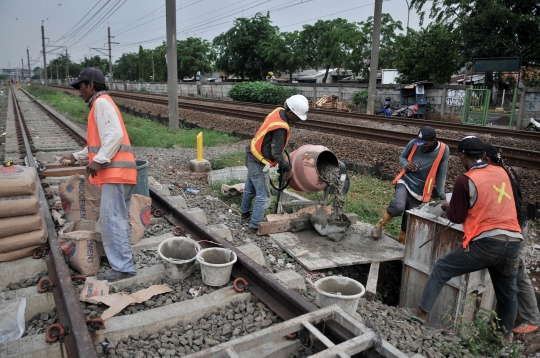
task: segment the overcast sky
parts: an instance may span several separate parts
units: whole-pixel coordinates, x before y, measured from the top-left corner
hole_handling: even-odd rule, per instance
[[[27,69],[27,46],[30,51],[31,68],[43,65],[41,34],[42,19],[44,24],[47,49],[47,61],[56,57],[51,51],[65,53],[65,48],[52,46],[66,46],[73,62],[79,62],[86,56],[98,55],[106,59],[108,57],[91,48],[99,48],[107,54],[107,27],[109,22],[114,43],[112,53],[113,63],[125,52],[137,52],[139,44],[146,48],[154,48],[166,40],[165,15],[165,0],[102,0],[98,1],[80,0],[10,0],[2,2],[0,14],[0,68],[21,67],[21,57]],[[340,17],[352,22],[364,21],[374,13],[374,0],[176,0],[178,40],[193,36],[209,40],[226,31],[231,27],[235,18],[242,17],[252,17],[257,11],[265,14],[269,10],[273,26],[279,26],[280,31],[301,30],[304,24],[313,24],[318,20],[328,20]],[[383,13],[389,13],[393,19],[401,21],[405,30],[407,19],[407,0],[389,0],[383,2]],[[419,18],[413,9],[410,13],[409,26],[414,29],[419,29]]]

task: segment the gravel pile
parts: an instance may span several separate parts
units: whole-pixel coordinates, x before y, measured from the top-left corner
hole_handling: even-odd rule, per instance
[[[153,357],[182,357],[236,338],[247,335],[282,321],[276,315],[254,297],[244,302],[235,302],[231,305],[226,306],[217,311],[207,314],[201,319],[185,324],[181,324],[161,330],[156,334],[132,335],[117,342],[99,342],[96,347],[100,356],[110,358],[119,357],[134,358]]]
[[[45,269],[44,271],[42,271],[37,275],[35,277],[22,279],[17,282],[13,282],[3,288],[0,288],[0,292],[12,290],[18,290],[18,289],[30,287],[36,285],[42,277],[46,277],[48,273]]]

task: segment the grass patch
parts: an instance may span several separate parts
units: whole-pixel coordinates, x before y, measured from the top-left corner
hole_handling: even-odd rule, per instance
[[[213,130],[187,129],[183,128],[178,131],[173,131],[161,124],[122,112],[122,116],[132,145],[137,147],[182,148],[192,148],[196,147],[196,137],[202,130],[203,134],[204,145],[208,147],[218,146],[236,142],[240,139],[229,134]],[[89,110],[86,103],[80,98],[70,96],[63,92],[35,85],[31,85],[26,88],[32,95],[49,103],[60,112],[69,115],[75,122],[79,123],[86,124]]]
[[[223,169],[223,168],[239,166],[244,165],[246,153],[244,152],[231,152],[224,155],[218,158],[212,159],[210,160],[211,166],[213,170]]]

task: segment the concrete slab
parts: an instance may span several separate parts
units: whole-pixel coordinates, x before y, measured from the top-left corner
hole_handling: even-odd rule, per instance
[[[358,223],[351,226],[345,234],[345,238],[337,243],[333,241],[313,230],[302,231],[295,234],[289,232],[269,235],[273,240],[306,268],[310,270],[318,270],[336,267],[396,260],[402,260],[404,256],[404,246],[386,235],[379,240],[375,240],[371,237],[370,233],[372,225],[364,223]],[[295,255],[307,249],[308,253],[299,257]]]
[[[167,198],[170,203],[171,201],[172,206],[176,208],[185,209],[189,208],[188,207],[186,201],[186,199],[182,196],[171,196]]]
[[[214,224],[212,225],[208,225],[207,228],[213,231],[221,237],[227,239],[227,240],[232,242],[232,234],[230,228],[224,224]]]
[[[191,171],[197,173],[207,173],[211,171],[211,165],[209,161],[204,159],[201,161],[195,160],[190,160],[189,165],[190,172]]]
[[[17,282],[20,280],[36,276],[41,272],[47,269],[45,260],[41,259],[34,259],[31,257],[27,257],[9,262],[4,262],[0,263],[0,272],[2,273],[0,276],[0,287],[5,287],[11,283]]]
[[[274,275],[288,286],[293,289],[303,291],[308,291],[306,286],[304,277],[299,274],[295,271],[291,270],[287,270],[285,271],[281,271],[274,274]]]
[[[45,334],[39,334],[26,337],[16,341],[7,343],[0,344],[0,357],[7,358],[50,358],[67,357],[64,347],[64,344],[60,343],[48,344],[45,340]]]
[[[133,251],[137,252],[142,250],[145,249],[157,249],[160,243],[165,240],[172,237],[176,237],[171,233],[166,233],[164,234],[141,239],[137,244],[131,246]]]
[[[263,253],[259,246],[253,243],[249,243],[251,244],[247,244],[237,247],[238,251],[239,250],[247,256],[258,264],[262,266],[266,265],[266,264]]]
[[[291,340],[286,339],[285,337],[282,337],[272,341],[266,342],[246,352],[238,353],[239,358],[277,358],[288,357],[302,345],[299,339]]]
[[[185,212],[192,216],[198,221],[199,221],[204,224],[206,224],[208,223],[205,212],[201,209],[197,207],[195,208],[189,208],[185,210]]]
[[[247,166],[239,166],[237,167],[233,167],[225,168],[217,170],[213,170],[208,173],[207,179],[209,184],[214,184],[218,182],[223,182],[225,183],[234,180],[238,180],[245,181],[247,174]]]

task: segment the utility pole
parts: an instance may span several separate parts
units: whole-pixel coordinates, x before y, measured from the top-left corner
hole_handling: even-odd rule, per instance
[[[50,60],[49,62],[50,74],[51,81],[53,78],[52,65]]]
[[[374,114],[374,104],[376,93],[378,62],[379,53],[380,37],[381,24],[382,4],[383,0],[375,0],[374,21],[373,33],[372,40],[372,51],[370,65],[370,70],[368,90],[367,114]]]
[[[30,64],[29,50],[27,46],[27,59],[29,74],[30,82],[32,78],[32,74]]]
[[[24,68],[23,57],[21,57],[21,77],[20,79],[21,83],[24,77]]]
[[[69,82],[69,60],[68,56],[67,45],[66,47],[66,86]]]
[[[45,86],[48,86],[48,81],[46,67],[46,57],[45,42],[43,20],[42,21],[41,31],[42,33],[42,48],[43,54],[44,72],[44,80]]]
[[[167,62],[168,98],[169,128],[173,130],[179,130],[178,111],[178,95],[177,52],[176,29],[176,0],[166,0],[166,26],[167,48]]]

